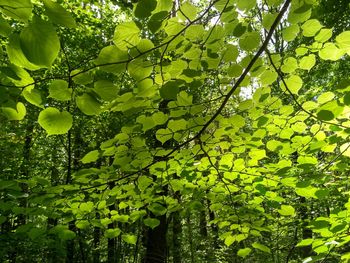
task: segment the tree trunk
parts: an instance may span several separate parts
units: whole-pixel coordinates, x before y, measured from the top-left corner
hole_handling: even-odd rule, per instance
[[[182,229],[180,213],[177,211],[173,213],[173,263],[180,263],[182,262],[182,258],[181,256],[182,250],[181,237]]]
[[[94,227],[93,238],[93,263],[99,263],[100,261],[100,233],[100,228],[98,227]],[[100,218],[100,214],[98,213],[96,213],[96,219],[98,219]]]
[[[161,215],[163,216],[156,216],[158,217],[153,216],[151,216],[160,220],[160,225],[153,229],[149,228],[147,234],[146,254],[143,263],[166,263],[167,253],[167,245],[166,238],[167,228],[166,215]]]
[[[312,230],[307,228],[308,222],[308,212],[306,199],[305,197],[301,197],[300,200],[301,205],[300,210],[300,215],[303,223],[302,224],[302,237],[303,239],[307,239],[312,238]],[[311,246],[305,246],[300,249],[302,249],[301,254],[303,258],[305,258],[311,256],[312,248]]]

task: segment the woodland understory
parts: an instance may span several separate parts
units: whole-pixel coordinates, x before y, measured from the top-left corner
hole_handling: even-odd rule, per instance
[[[350,262],[350,168],[350,0],[0,0],[0,262],[37,263],[267,263],[327,263]]]

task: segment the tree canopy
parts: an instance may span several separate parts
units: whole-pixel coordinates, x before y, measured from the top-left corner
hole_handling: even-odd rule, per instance
[[[95,0],[0,0],[0,153],[0,258],[2,262],[136,262],[148,263],[257,262],[350,262],[350,201],[349,197],[350,129],[350,62],[350,5],[347,0]]]

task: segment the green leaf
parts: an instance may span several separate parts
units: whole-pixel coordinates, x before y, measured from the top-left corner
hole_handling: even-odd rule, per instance
[[[298,63],[296,59],[292,57],[288,57],[284,62],[281,68],[281,71],[285,73],[291,73],[295,71],[298,67]]]
[[[39,236],[43,236],[44,235],[46,231],[44,229],[33,227],[35,228],[32,228],[28,233],[28,237],[29,235],[30,239],[35,240],[37,240],[41,237]]]
[[[329,40],[332,36],[332,29],[321,29],[319,33],[315,36],[315,41],[317,41],[321,43],[323,43]]]
[[[327,102],[332,101],[334,99],[335,95],[333,92],[325,92],[321,94],[317,99],[317,100],[319,104],[323,104]]]
[[[191,2],[187,1],[181,5],[180,8],[181,12],[178,12],[179,17],[185,20],[188,19],[191,21],[195,19],[197,15],[198,14],[197,9]]]
[[[205,35],[205,30],[203,26],[204,25],[198,25],[194,24],[187,28],[187,30],[185,32],[185,37],[193,42],[202,40],[204,35]]]
[[[262,150],[258,149],[251,149],[250,153],[249,151],[249,155],[252,159],[259,160],[260,160],[266,157],[266,153],[265,150],[261,149]]]
[[[30,103],[41,108],[45,108],[44,107],[42,104],[42,99],[40,91],[36,89],[32,86],[29,86],[24,89],[22,93],[23,97]]]
[[[252,251],[251,248],[242,248],[244,249],[239,249],[237,253],[237,255],[244,258],[248,256],[251,252]]]
[[[237,7],[241,10],[245,11],[249,11],[250,9],[254,8],[256,4],[256,0],[237,0]]]
[[[345,53],[345,51],[341,49],[338,48],[335,44],[331,43],[325,43],[323,47],[319,52],[320,59],[327,60],[335,61],[340,59]]]
[[[124,234],[123,236],[122,234],[122,238],[126,243],[130,244],[135,245],[137,241],[137,236],[135,235],[128,234]]]
[[[255,242],[252,244],[252,248],[253,247],[257,249],[267,253],[271,253],[270,247],[269,249],[267,246],[266,246],[262,244]]]
[[[0,0],[0,8],[1,12],[10,17],[24,22],[28,21],[31,16],[32,12],[32,5],[30,0]]]
[[[324,199],[329,195],[330,191],[327,189],[320,189],[315,192],[315,196],[319,199]]]
[[[62,230],[58,232],[58,235],[61,240],[65,241],[74,239],[76,236],[75,232],[72,231],[68,229],[62,229]]]
[[[134,13],[137,18],[139,18],[143,19],[148,17],[151,16],[152,12],[156,7],[157,5],[157,1],[155,0],[142,0],[138,2],[135,8],[135,9]]]
[[[303,82],[301,78],[300,77],[296,75],[292,75],[287,79],[285,81],[289,90],[294,94],[298,94],[298,92],[301,88],[303,84]]]
[[[259,47],[260,43],[260,35],[259,33],[254,31],[255,32],[248,32],[246,33],[240,38],[239,43],[240,46],[243,50],[248,51],[252,51]]]
[[[60,112],[57,108],[50,107],[40,112],[39,116],[38,121],[41,127],[45,129],[49,136],[50,135],[63,134],[67,133],[72,126],[73,120],[71,114],[65,111]]]
[[[62,6],[57,3],[50,0],[43,0],[45,8],[46,13],[52,22],[69,28],[73,28],[76,27],[76,23],[74,19],[69,12],[65,10]]]
[[[306,37],[311,37],[315,36],[318,31],[323,27],[320,22],[316,19],[311,19],[307,21],[302,25],[303,33],[303,35]]]
[[[336,37],[336,41],[340,48],[346,49],[349,50],[350,48],[350,31],[345,31],[343,32]]]
[[[0,35],[6,37],[8,37],[12,31],[12,28],[5,19],[1,16],[0,17]]]
[[[142,191],[143,191],[148,188],[148,185],[149,187],[152,183],[154,181],[150,178],[146,176],[140,176],[138,179],[138,188]]]
[[[261,83],[264,85],[269,85],[276,81],[278,77],[278,75],[275,71],[271,70],[266,70],[261,74],[260,79]]]
[[[153,70],[153,64],[149,61],[143,61],[139,59],[135,60],[134,60],[128,64],[127,68],[130,75],[132,77],[136,80],[139,81],[149,77]]]
[[[160,224],[160,220],[159,220],[155,218],[145,218],[147,219],[143,219],[145,220],[143,221],[146,226],[148,226],[153,229],[156,227]]]
[[[23,53],[21,46],[19,34],[13,33],[15,34],[11,34],[9,38],[9,42],[6,46],[6,50],[9,58],[11,62],[12,63],[18,66],[31,70],[35,70],[40,69],[40,66],[34,64],[29,61]]]
[[[321,110],[317,113],[317,117],[319,120],[328,121],[333,120],[335,117],[333,113],[331,111],[327,110]]]
[[[313,54],[309,54],[311,55],[305,56],[299,61],[299,67],[302,69],[307,70],[309,71],[316,63],[316,56]]]
[[[107,229],[105,232],[105,237],[109,239],[118,237],[121,233],[121,230],[119,228],[115,228],[113,229]]]
[[[160,204],[155,202],[155,203],[150,204],[148,208],[153,214],[158,216],[166,214],[167,210],[165,207]]]
[[[25,117],[26,113],[26,108],[22,102],[18,102],[16,106],[16,109],[11,107],[1,107],[2,114],[9,120],[21,120]]]
[[[231,64],[227,70],[227,74],[230,78],[231,77],[235,78],[240,76],[243,70],[243,68],[238,64],[232,64],[232,66]]]
[[[262,22],[262,24],[264,28],[269,30],[271,27],[277,16],[277,13],[272,13],[274,14],[268,13],[264,15]]]
[[[37,17],[34,17],[32,23],[25,27],[20,34],[20,43],[23,53],[30,62],[36,65],[43,67],[50,67],[56,58],[59,52],[60,48],[60,44],[59,39],[55,30],[53,26],[49,22],[44,21]]]
[[[128,55],[126,51],[122,50],[117,47],[113,45],[114,46],[108,46],[102,49],[97,59],[94,61],[96,65],[100,67],[100,69],[107,72],[116,73],[121,73],[125,71],[126,67],[126,63],[128,60]]]
[[[157,129],[156,136],[157,140],[164,144],[167,141],[173,138],[173,132],[171,130],[167,129],[159,129],[158,131]]]
[[[314,239],[310,238],[308,239],[304,239],[297,244],[296,247],[301,247],[310,246],[314,241]]]
[[[162,112],[157,112],[153,114],[152,117],[153,120],[156,125],[161,125],[165,123],[168,119],[168,116]]]
[[[99,151],[98,150],[94,150],[92,151],[91,151],[84,156],[81,160],[82,163],[84,164],[93,162],[97,161],[100,155]]]
[[[72,89],[68,87],[68,83],[66,81],[62,80],[55,80],[50,84],[49,89],[49,97],[58,100],[63,101],[67,101],[71,100],[72,93]]]
[[[229,44],[227,44],[224,51],[222,59],[226,62],[235,62],[239,54],[238,48],[236,46]]]
[[[231,234],[226,237],[224,242],[226,246],[229,246],[233,244],[236,240],[235,236]]]
[[[90,225],[89,221],[85,220],[80,220],[75,223],[75,224],[78,229],[87,229],[91,226]]]
[[[126,22],[120,24],[116,27],[113,40],[115,44],[118,48],[122,50],[126,50],[132,47],[135,47],[139,43],[141,39],[139,35],[140,35],[140,30],[137,25],[133,22]]]
[[[278,210],[278,213],[284,216],[294,216],[295,214],[295,210],[292,206],[288,205],[281,205],[281,209]]]
[[[174,100],[177,98],[177,94],[178,94],[180,89],[179,86],[179,82],[177,81],[169,81],[162,86],[160,90],[160,94],[163,99]]]
[[[344,104],[349,106],[350,104],[350,92],[346,92],[343,99],[344,103]]]
[[[287,27],[282,30],[282,36],[285,41],[289,42],[294,40],[299,33],[300,31],[300,29],[298,25],[294,24]]]
[[[152,33],[156,33],[162,26],[163,22],[164,22],[166,17],[168,16],[168,12],[166,11],[162,11],[157,13],[156,13],[153,15],[151,17],[148,22],[148,27]]]
[[[95,92],[105,101],[111,101],[118,97],[119,95],[119,87],[118,87],[111,82],[106,80],[99,80],[101,81],[96,81],[94,84],[94,92]]]
[[[169,130],[171,130],[173,132],[181,131],[182,130],[186,130],[187,126],[187,121],[183,119],[178,119],[180,120],[171,120],[168,122],[168,126],[167,126]]]
[[[84,70],[76,69],[77,70],[73,70],[71,73],[72,80],[77,84],[86,85],[93,82],[93,77],[91,73],[92,72],[84,72]]]
[[[87,93],[82,94],[84,95],[79,96],[76,98],[76,102],[78,107],[84,114],[89,115],[96,115],[100,114],[102,110],[101,105],[97,99],[93,96]]]

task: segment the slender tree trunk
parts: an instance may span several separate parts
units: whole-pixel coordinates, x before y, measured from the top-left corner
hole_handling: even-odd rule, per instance
[[[107,262],[110,263],[114,263],[118,262],[116,253],[117,245],[116,238],[109,238],[107,244],[107,249],[108,253]],[[114,229],[115,227],[115,223],[113,222],[109,224],[108,225],[108,229]],[[109,210],[115,210],[116,208],[115,204],[113,204],[109,206]],[[110,183],[109,184],[109,188],[111,189],[116,185],[114,184],[116,183],[112,182]]]
[[[191,263],[195,263],[195,250],[193,240],[193,233],[191,219],[191,215],[188,211],[187,215],[187,219],[186,217],[187,222],[188,234],[188,242],[190,250],[190,253]]]
[[[100,234],[101,236],[100,228],[98,227],[94,227],[93,238],[93,263],[99,263],[100,261]],[[96,213],[96,219],[98,219],[100,218],[100,214],[98,213]]]
[[[52,154],[51,159],[51,166],[52,164],[51,171],[51,184],[52,186],[56,186],[59,182],[59,172],[56,167],[55,156],[56,155]],[[47,254],[47,262],[51,262],[54,263],[59,261],[59,260],[57,256],[57,252],[55,247],[54,247],[50,249]],[[49,230],[55,226],[56,226],[58,222],[57,218],[48,217],[47,220],[47,230]]]
[[[23,149],[23,159],[20,167],[21,177],[20,179],[25,180],[29,179],[30,170],[29,165],[30,167],[30,158],[31,158],[30,154],[32,143],[32,136],[34,128],[32,120],[28,118],[25,135]],[[19,201],[19,205],[24,211],[18,215],[16,221],[16,228],[23,225],[27,224],[27,217],[25,211],[28,205],[27,201],[27,197],[22,197]],[[17,262],[17,252],[23,250],[22,242],[15,242],[15,248],[13,252],[11,257],[13,257],[13,262]],[[21,190],[23,194],[28,193],[28,185],[25,183],[20,183]],[[24,254],[26,252],[21,252]]]
[[[207,222],[206,215],[204,208],[200,211],[200,219],[199,217],[200,221],[199,226],[200,230],[200,234],[202,238],[202,240],[206,240],[208,236],[207,226]]]
[[[300,215],[303,223],[302,224],[302,238],[305,239],[312,238],[312,230],[307,228],[308,222],[308,215],[307,202],[305,197],[301,197],[300,200],[301,205],[300,210]],[[309,256],[311,256],[312,249],[311,246],[306,246],[301,248],[302,249],[301,254],[303,258],[305,258]]]
[[[181,255],[182,251],[181,236],[182,231],[181,218],[180,213],[177,211],[173,213],[173,252],[173,263],[182,263],[182,259]]]
[[[72,134],[70,130],[67,135],[67,170],[66,181],[66,185],[70,184],[72,180]],[[73,263],[74,261],[74,249],[75,251],[74,244],[74,240],[68,240],[66,244],[66,263]],[[69,230],[74,231],[75,231],[75,226],[74,221],[70,221],[68,225]]]

